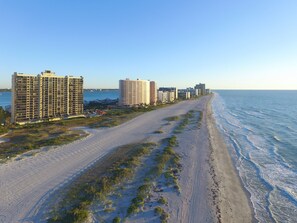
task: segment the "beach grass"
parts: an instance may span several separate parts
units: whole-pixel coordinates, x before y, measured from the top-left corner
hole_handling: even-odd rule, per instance
[[[157,214],[160,218],[161,223],[165,223],[168,222],[169,217],[170,217],[168,213],[162,208],[159,206],[154,209],[156,215]]]
[[[126,145],[118,148],[111,154],[102,161],[95,164],[76,179],[71,184],[63,193],[63,199],[56,204],[52,211],[52,215],[48,222],[77,222],[85,220],[89,217],[90,205],[95,201],[105,205],[103,211],[106,214],[113,213],[116,209],[109,197],[115,196],[115,194],[124,190],[124,185],[127,181],[131,181],[135,176],[136,171],[139,167],[144,168],[143,164],[143,157],[146,156],[152,160],[151,154],[152,150],[157,146],[153,143],[141,143],[139,144]],[[135,194],[130,203],[126,208],[126,218],[136,214],[142,211],[154,187],[154,182],[164,174],[168,185],[173,187],[174,189],[178,189],[178,179],[176,174],[180,169],[179,157],[173,148],[178,145],[177,139],[174,135],[163,140],[163,149],[155,154],[152,165],[146,172],[141,179],[140,184],[136,189]],[[160,218],[161,222],[167,222],[169,216],[166,212],[162,211]],[[166,198],[161,196],[156,202],[164,206],[168,203]],[[114,218],[113,222],[118,221],[118,218]]]
[[[117,217],[114,218],[112,222],[113,223],[120,223],[121,222],[121,218],[117,216]]]
[[[137,188],[137,194],[135,198],[133,198],[130,205],[127,210],[127,216],[129,216],[138,212],[142,209],[145,203],[145,199],[147,198],[150,191],[153,185],[151,184],[153,183],[146,183]]]
[[[162,134],[164,132],[161,130],[157,130],[152,133],[156,134]]]
[[[156,145],[153,143],[141,143],[139,144],[134,144],[122,146],[116,149],[103,160],[103,162],[99,162],[93,166],[76,179],[72,183],[65,193],[62,200],[57,204],[53,210],[52,215],[48,222],[82,222],[88,218],[88,214],[86,214],[90,205],[95,199],[105,201],[107,196],[114,191],[117,186],[130,179],[134,176],[137,167],[140,163],[139,160],[144,156],[149,154]],[[145,188],[145,186],[139,188],[139,200],[135,201],[135,203],[141,201]],[[104,212],[110,212],[115,211],[111,208],[106,208]],[[132,206],[131,212],[135,211]]]
[[[158,201],[158,203],[163,204],[161,205],[165,205],[169,203],[168,202],[166,198],[162,196],[161,196]]]
[[[174,133],[181,133],[189,123],[191,118],[193,118],[194,114],[194,111],[192,110],[188,112],[180,117],[181,120],[177,126],[174,130]]]
[[[179,120],[179,116],[170,116],[172,117],[168,117],[163,120],[170,122]]]

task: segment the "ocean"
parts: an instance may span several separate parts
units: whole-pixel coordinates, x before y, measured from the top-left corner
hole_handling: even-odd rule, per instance
[[[6,106],[11,105],[11,92],[0,92],[0,107],[1,105],[4,109],[5,107]]]
[[[255,218],[260,222],[297,222],[297,91],[215,91],[215,96],[212,105],[215,118],[218,126],[224,137],[235,165],[244,186],[250,195],[255,214]]]
[[[119,96],[119,90],[100,90],[102,91],[96,90],[92,91],[84,91],[84,101],[88,101],[108,99],[117,99]],[[0,106],[4,107],[6,106],[11,105],[11,92],[0,92]]]

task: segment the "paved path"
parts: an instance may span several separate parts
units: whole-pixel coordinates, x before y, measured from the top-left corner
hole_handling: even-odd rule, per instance
[[[116,147],[121,145],[139,141],[148,137],[154,131],[160,128],[166,117],[183,114],[194,108],[200,103],[204,104],[207,98],[203,98],[198,101],[185,101],[171,106],[146,113],[119,126],[107,129],[91,130],[91,135],[85,139],[41,153],[35,156],[29,157],[22,160],[9,162],[5,164],[0,164],[0,223],[13,222],[11,223],[22,222],[35,222],[36,215],[48,197],[56,190],[68,182],[75,176]]]

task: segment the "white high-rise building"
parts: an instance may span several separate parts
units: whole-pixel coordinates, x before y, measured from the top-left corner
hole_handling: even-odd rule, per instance
[[[119,101],[119,105],[124,106],[149,105],[151,101],[150,92],[150,81],[146,80],[138,80],[140,79],[134,80],[127,79],[125,80],[120,80],[119,83],[120,94]]]

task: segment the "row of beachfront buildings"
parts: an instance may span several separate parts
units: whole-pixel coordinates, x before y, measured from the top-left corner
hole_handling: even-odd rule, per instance
[[[84,112],[83,101],[83,77],[65,76],[58,76],[50,70],[46,70],[40,74],[36,75],[19,73],[15,72],[12,76],[12,92],[11,123],[23,124],[31,122],[51,121],[69,117],[76,117],[83,116]],[[187,99],[193,97],[208,94],[209,90],[205,89],[205,84],[201,84],[197,85],[193,88],[189,88],[180,90],[174,87],[163,87],[157,88],[156,81],[140,80],[131,80],[128,79],[119,81],[119,106],[131,106],[154,105],[158,103],[169,103],[181,98]]]
[[[169,103],[174,101],[180,98],[184,99],[188,99],[199,96],[209,94],[210,90],[205,88],[205,84],[198,84],[193,88],[182,89],[178,89],[175,87],[163,87],[157,88],[157,85],[155,81],[141,80],[133,80],[128,79],[124,80],[120,80],[119,83],[120,96],[119,99],[119,105],[124,106],[128,106],[151,105],[155,105],[158,103]]]

